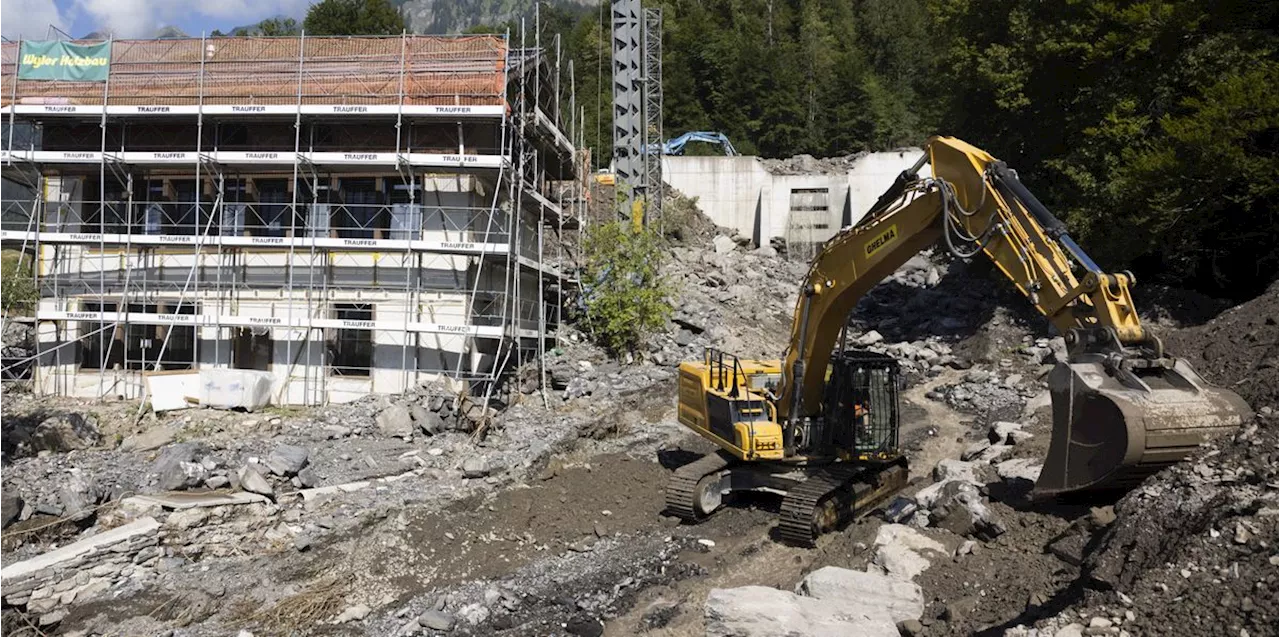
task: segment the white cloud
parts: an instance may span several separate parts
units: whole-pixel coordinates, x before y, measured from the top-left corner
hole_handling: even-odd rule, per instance
[[[218,20],[234,19],[237,25],[250,24],[279,14],[301,17],[312,0],[75,0],[77,8],[85,12],[93,23],[110,30],[117,38],[147,37],[163,26],[175,23],[180,17],[186,25],[202,17]],[[198,31],[188,34],[198,36]]]
[[[69,27],[70,18],[59,11],[53,0],[0,0],[0,30],[4,37],[12,39],[24,38],[29,39],[45,39],[49,34],[49,25],[65,30]]]

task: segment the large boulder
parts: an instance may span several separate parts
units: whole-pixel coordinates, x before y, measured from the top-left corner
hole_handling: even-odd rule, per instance
[[[988,440],[993,444],[1007,444],[1011,445],[1015,444],[1022,439],[1021,436],[1015,435],[1015,432],[1022,433],[1024,429],[1024,425],[1022,423],[1006,421],[997,421],[992,424],[988,433]]]
[[[420,405],[414,405],[409,408],[410,415],[415,425],[426,435],[434,435],[446,431],[448,427],[444,420],[439,414],[429,410]]]
[[[762,586],[748,586],[730,589],[712,589],[705,605],[706,636],[711,637],[794,637],[800,635],[808,637],[842,637],[853,635],[864,637],[897,637],[899,633],[894,623],[882,614],[872,617],[861,615],[844,608],[838,603],[796,595],[789,592]]]
[[[930,566],[930,558],[948,556],[949,553],[944,545],[928,537],[908,526],[897,524],[884,524],[878,530],[874,545],[873,564],[890,577],[910,581]]]
[[[104,499],[105,492],[96,481],[80,470],[72,470],[69,476],[60,483],[59,501],[63,510],[63,515],[76,520],[83,519],[92,514],[96,504]]]
[[[713,239],[713,247],[716,254],[726,254],[732,252],[736,249],[737,245],[731,238],[723,235],[719,235]]]
[[[178,428],[168,423],[161,423],[149,427],[143,431],[126,437],[122,442],[120,447],[121,451],[150,451],[158,449],[172,442],[178,433]]]
[[[285,477],[289,477],[297,474],[308,464],[309,452],[306,448],[290,445],[279,445],[266,457],[265,464],[273,474]]]
[[[246,465],[239,470],[237,477],[240,487],[245,491],[262,495],[269,497],[274,497],[274,489],[269,482],[257,469],[250,465]]]
[[[409,437],[413,435],[414,425],[410,412],[405,407],[398,405],[393,405],[380,412],[376,418],[377,425],[383,435],[391,437]]]
[[[77,413],[63,413],[47,417],[32,431],[27,441],[32,453],[46,450],[58,452],[87,449],[98,445],[103,438],[94,423]]]
[[[200,463],[181,461],[167,464],[164,470],[160,475],[158,486],[161,490],[169,491],[182,490],[197,487],[203,484],[209,476],[208,469]]]
[[[0,522],[0,528],[7,527],[18,518],[24,506],[24,502],[20,496],[14,493],[8,493],[0,497],[0,512],[2,512],[2,522]]]
[[[961,481],[946,482],[929,515],[930,525],[946,529],[958,535],[989,541],[999,536],[1007,530],[1003,522],[985,503],[977,488],[971,484]]]
[[[168,446],[162,451],[153,463],[151,468],[154,473],[163,476],[170,474],[180,463],[195,463],[208,453],[208,447],[202,442],[183,442]]]
[[[1010,486],[1028,488],[1037,481],[1044,465],[1029,459],[1020,458],[1003,461],[995,465],[997,475]]]
[[[978,466],[976,463],[951,459],[942,459],[934,468],[933,475],[935,481],[940,482],[951,480],[961,480],[977,484],[978,480],[976,474]]]
[[[857,571],[831,566],[827,566],[807,574],[797,587],[797,594],[838,603],[842,611],[873,617],[883,617],[895,623],[909,619],[918,619],[924,612],[923,598],[920,586],[912,582],[896,579],[880,573]]]

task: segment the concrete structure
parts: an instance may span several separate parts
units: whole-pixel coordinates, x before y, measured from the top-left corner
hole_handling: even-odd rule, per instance
[[[6,129],[4,161],[3,245],[35,259],[41,294],[35,313],[40,354],[34,377],[36,390],[54,395],[146,397],[142,374],[223,367],[271,371],[276,404],[314,404],[398,392],[435,377],[487,382],[540,352],[556,319],[563,277],[544,257],[545,229],[561,229],[577,220],[548,197],[551,181],[580,183],[576,147],[560,127],[559,76],[540,49],[515,49],[501,36],[385,38],[237,38],[113,41],[109,78],[105,83],[17,80],[17,43],[4,43],[1,95]]]
[[[823,174],[784,175],[771,173],[757,156],[667,156],[663,158],[663,179],[688,197],[696,197],[700,207],[716,224],[734,229],[743,235],[752,237],[757,245],[767,245],[772,237],[788,238],[800,225],[812,241],[821,242],[830,237],[841,227],[857,221],[892,183],[896,176],[915,162],[923,151],[919,149],[905,149],[898,151],[872,153],[858,158],[847,172]]]

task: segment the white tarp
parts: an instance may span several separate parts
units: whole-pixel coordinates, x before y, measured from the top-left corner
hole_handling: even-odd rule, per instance
[[[160,412],[190,408],[195,406],[188,401],[186,397],[195,397],[198,391],[198,387],[201,383],[200,373],[194,370],[145,372],[143,376],[145,381],[148,398],[154,412]]]
[[[243,408],[247,410],[255,410],[269,404],[273,376],[270,372],[233,369],[201,369],[199,373],[200,384],[199,401],[202,406],[222,409]]]

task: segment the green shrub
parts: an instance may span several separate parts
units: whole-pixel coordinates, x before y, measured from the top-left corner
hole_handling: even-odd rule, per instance
[[[585,234],[582,302],[579,307],[579,323],[600,344],[615,354],[633,351],[653,332],[662,328],[671,312],[668,283],[660,273],[663,255],[660,237],[650,229],[635,229],[627,221],[616,221],[590,227]]]
[[[6,313],[28,314],[34,310],[34,304],[38,297],[38,289],[32,277],[32,258],[17,251],[5,251],[0,259],[0,307]]]

